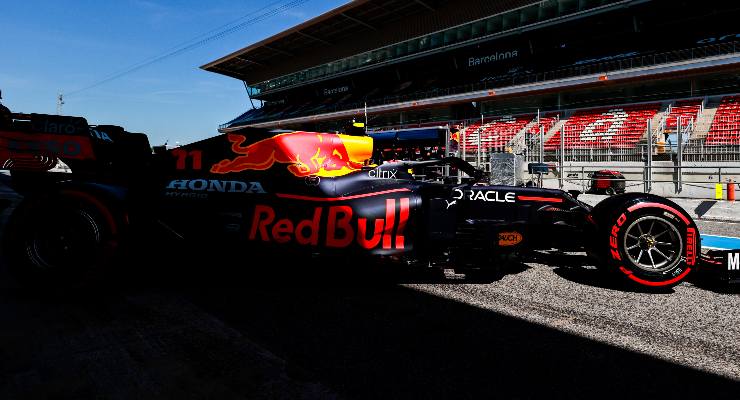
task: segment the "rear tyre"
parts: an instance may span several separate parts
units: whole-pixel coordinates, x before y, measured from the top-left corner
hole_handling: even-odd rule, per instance
[[[92,196],[81,192],[70,192],[26,200],[17,207],[8,224],[3,245],[9,272],[23,285],[30,288],[57,289],[88,286],[92,282],[100,279],[107,266],[112,263],[118,243],[118,224],[109,209]]]
[[[645,197],[635,198],[612,207],[611,211],[595,208],[594,213],[600,227],[599,240],[594,244],[602,262],[600,266],[610,277],[637,287],[659,290],[672,287],[684,281],[689,274],[693,270],[700,252],[700,240],[698,230],[686,212],[674,203],[656,196],[644,195]]]

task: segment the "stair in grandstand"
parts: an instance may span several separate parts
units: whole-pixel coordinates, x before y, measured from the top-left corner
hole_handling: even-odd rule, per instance
[[[545,135],[552,130],[557,123],[560,122],[561,117],[561,113],[557,112],[553,113],[549,113],[543,114],[540,118],[538,123],[535,119],[535,124],[526,131],[530,135],[538,135],[542,127],[543,132],[544,130]]]
[[[544,142],[546,143],[551,140],[555,135],[559,133],[562,127],[568,122],[568,118],[562,118],[557,121],[552,125],[550,129],[545,132],[544,138]]]
[[[550,113],[542,113],[539,118],[536,117],[521,130],[510,142],[508,146],[513,153],[521,153],[525,148],[529,150],[530,153],[534,151],[539,151],[540,130],[543,130],[543,138],[560,120],[561,112],[552,112]]]
[[[552,113],[544,114],[544,113],[538,117],[535,117],[516,134],[509,142],[507,146],[511,151],[515,153],[522,150],[526,147],[531,147],[533,142],[539,143],[539,137],[540,129],[544,129],[546,133],[556,122],[560,120],[560,113]]]
[[[521,153],[527,146],[529,131],[538,126],[538,119],[539,118],[535,117],[520,130],[509,142],[505,147],[514,153]]]
[[[669,111],[670,107],[673,103],[672,101],[661,102],[659,111],[655,115],[651,120],[651,124],[653,137],[656,142],[658,137],[662,138],[663,136],[662,128],[663,126],[662,122],[666,117]],[[647,142],[647,130],[645,134],[641,141],[642,142]]]
[[[475,123],[469,126],[464,130],[463,141],[466,152],[477,152],[480,144],[481,151],[487,153],[491,151],[503,151],[514,136],[530,123],[533,117],[532,115],[519,115],[515,116],[509,115],[490,119],[492,118],[484,119],[483,124]]]
[[[534,134],[538,132],[539,126],[538,118],[535,117],[517,133],[513,139],[512,137],[512,141],[522,138],[530,134]]]
[[[698,119],[694,129],[693,138],[704,140],[708,134],[720,103],[721,98],[709,98],[705,103],[703,111]]]

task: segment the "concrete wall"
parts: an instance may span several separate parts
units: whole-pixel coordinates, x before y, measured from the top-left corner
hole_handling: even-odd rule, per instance
[[[672,161],[655,161],[653,165],[653,180],[651,193],[667,197],[674,197],[708,199],[715,199],[715,187],[716,183],[722,183],[725,191],[727,183],[730,179],[734,182],[740,182],[740,163],[704,162],[684,162],[683,167],[682,186],[679,192],[677,185],[677,174]],[[587,190],[590,185],[588,174],[598,170],[606,169],[617,170],[624,174],[627,181],[627,191],[634,192],[643,192],[645,188],[643,172],[645,164],[638,162],[567,162],[564,168],[564,190]],[[560,171],[553,171],[545,177],[544,186],[550,188],[559,188]],[[736,191],[740,196],[740,188],[736,185]]]

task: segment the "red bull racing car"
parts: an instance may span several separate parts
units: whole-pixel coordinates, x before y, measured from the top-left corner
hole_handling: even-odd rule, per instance
[[[682,282],[698,268],[727,271],[720,261],[701,263],[700,234],[690,215],[673,202],[651,194],[633,193],[614,196],[593,207],[579,201],[576,194],[542,188],[482,185],[482,173],[464,161],[455,157],[426,161],[406,161],[368,165],[374,147],[370,137],[339,134],[245,129],[169,150],[150,147],[146,136],[114,126],[89,126],[83,118],[13,113],[0,128],[0,169],[10,170],[10,186],[24,197],[10,217],[5,230],[2,254],[10,270],[21,280],[32,285],[57,285],[62,281],[82,281],[110,264],[136,239],[172,237],[185,244],[210,245],[228,244],[228,249],[305,257],[345,257],[351,260],[390,260],[408,265],[457,269],[471,274],[498,271],[503,264],[538,249],[584,251],[598,259],[598,265],[610,279],[645,288],[667,288]],[[425,171],[441,167],[461,172],[462,179],[430,181],[417,178]],[[58,170],[59,160],[70,169]]]

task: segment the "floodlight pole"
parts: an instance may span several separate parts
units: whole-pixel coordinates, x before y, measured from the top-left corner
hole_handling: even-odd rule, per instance
[[[62,108],[65,103],[63,97],[63,93],[60,91],[59,90],[57,97],[57,102],[56,113],[57,115],[61,115],[62,113]]]
[[[477,168],[480,168],[481,162],[481,155],[482,139],[483,125],[484,117],[483,119],[483,114],[481,114],[481,123],[478,129],[477,140],[477,159],[476,164]]]
[[[465,138],[467,129],[467,125],[464,121],[463,124],[463,128],[460,135],[460,138],[462,146],[462,159],[467,161],[466,156],[466,149]]]
[[[677,142],[676,161],[677,171],[676,169],[677,177],[677,185],[676,189],[679,194],[682,190],[682,174],[683,142],[682,122],[682,118],[680,115],[677,119]]]
[[[539,138],[539,146],[538,144],[539,150],[539,163],[544,163],[544,127],[540,125]]]
[[[450,126],[448,123],[445,132],[445,158],[451,156],[450,145],[451,141],[450,140]],[[444,173],[446,179],[449,179],[450,173],[450,168],[449,164],[445,164]]]
[[[559,188],[562,189],[564,185],[564,158],[565,160],[564,153],[565,147],[564,142],[565,128],[564,124],[561,128],[560,143],[560,150],[559,165],[560,169],[559,180]]]

